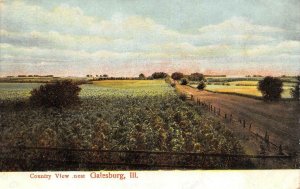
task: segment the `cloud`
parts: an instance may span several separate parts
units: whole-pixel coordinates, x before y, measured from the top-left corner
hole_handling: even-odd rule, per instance
[[[274,60],[288,61],[296,65],[300,60],[300,42],[296,40],[285,40],[283,36],[290,32],[280,28],[255,24],[250,20],[243,18],[232,18],[216,24],[200,27],[197,31],[185,32],[170,29],[150,18],[136,15],[129,15],[125,16],[117,13],[109,19],[105,19],[90,15],[86,15],[79,7],[72,7],[66,4],[59,5],[52,9],[48,9],[18,1],[11,1],[1,5],[0,56],[1,71],[14,70],[15,63],[27,65],[29,70],[33,63],[40,66],[71,65],[92,66],[98,64],[105,65],[112,64],[116,65],[129,64],[128,68],[124,65],[124,69],[130,69],[137,68],[141,65],[140,69],[145,68],[144,64],[153,63],[153,69],[163,68],[169,70],[177,65],[182,65],[182,62],[188,62],[186,70],[191,70],[202,61],[212,65],[219,59],[229,65],[233,59],[242,66],[255,62],[269,65]],[[129,68],[130,64],[134,68]],[[157,64],[157,62],[165,62]]]
[[[267,33],[273,33],[284,32],[284,29],[279,28],[275,27],[266,26],[253,24],[251,21],[241,17],[234,17],[230,19],[218,24],[205,26],[197,30],[201,33],[214,32],[218,33],[219,32],[225,33],[248,34]]]
[[[91,26],[96,24],[96,21],[94,17],[84,15],[80,8],[76,7],[71,7],[67,5],[61,5],[57,7],[52,10],[48,10],[38,6],[34,5],[28,5],[21,1],[10,1],[12,2],[5,3],[2,8],[2,15],[6,15],[1,18],[1,24],[2,28],[12,31],[21,32],[28,31],[26,32],[35,31],[55,31],[65,33],[70,33],[87,34],[88,30]]]
[[[300,55],[300,41],[283,41],[274,46],[268,45],[261,45],[253,47],[249,49],[245,50],[248,55],[253,56],[270,55],[268,56],[281,55]]]

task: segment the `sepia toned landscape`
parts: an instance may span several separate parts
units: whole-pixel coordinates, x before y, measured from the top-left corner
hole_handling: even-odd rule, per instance
[[[300,4],[291,0],[286,2],[230,2],[190,1],[186,3],[174,1],[163,2],[133,1],[91,1],[85,4],[80,1],[5,1],[0,1],[0,153],[0,171],[76,171],[99,170],[139,170],[252,169],[299,169],[300,111],[299,93],[300,79],[300,53],[299,24],[295,20],[300,16],[294,7]],[[287,23],[281,16],[282,10],[292,10]],[[271,5],[278,13],[264,15]]]
[[[0,83],[1,89],[1,126],[2,162],[1,166],[3,170],[86,170],[98,168],[105,169],[228,169],[236,168],[241,169],[268,168],[293,168],[297,167],[298,124],[297,119],[299,108],[297,100],[285,100],[270,102],[232,94],[214,93],[178,83],[168,76],[164,79],[144,79],[134,78],[121,80],[108,78],[104,80],[88,79],[82,79],[80,84],[79,103],[66,107],[40,107],[33,104],[30,98],[32,89],[40,87],[44,83],[32,83],[36,78],[29,83],[19,81],[14,83],[4,82]],[[55,80],[49,81],[51,86],[55,84]],[[288,111],[282,112],[283,107]]]

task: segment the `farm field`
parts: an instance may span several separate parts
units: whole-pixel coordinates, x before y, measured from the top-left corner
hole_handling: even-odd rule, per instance
[[[34,88],[38,87],[42,84],[38,83],[0,83],[0,99],[1,101],[16,100],[26,99],[29,98],[30,94],[30,91]]]
[[[206,90],[213,92],[224,93],[230,93],[246,95],[257,97],[261,97],[262,96],[260,91],[257,88],[258,81],[232,81],[234,82],[229,82],[225,83],[228,85],[216,84],[211,84],[206,86]],[[286,99],[291,98],[290,90],[292,89],[295,84],[294,83],[290,83],[284,82],[283,90],[282,94],[282,98]],[[197,84],[192,84],[191,86],[195,88],[197,87]]]
[[[218,120],[208,116],[203,116],[200,109],[189,105],[179,99],[173,88],[161,80],[139,81],[120,81],[112,82],[107,80],[79,86],[83,89],[80,93],[81,105],[63,109],[31,107],[28,103],[29,92],[39,84],[0,84],[1,91],[0,96],[0,110],[1,119],[0,126],[1,130],[0,141],[2,145],[15,146],[23,146],[55,148],[93,149],[102,150],[137,150],[179,152],[217,153],[238,154],[244,154],[243,150],[237,139]],[[59,153],[47,154],[47,158],[56,158],[82,162],[99,160],[97,154],[88,155],[80,154],[63,156]],[[225,168],[239,167],[243,163],[236,160],[227,162],[210,160],[202,167]],[[26,161],[21,167],[15,167],[14,170],[28,170],[37,169],[39,164]],[[27,159],[35,157],[42,157],[46,156],[38,152],[26,153]],[[123,160],[132,161],[132,157],[122,156]],[[193,163],[188,159],[182,159],[186,163]],[[16,156],[22,156],[25,154],[19,151]],[[0,168],[5,169],[6,164],[2,164]],[[76,169],[85,169],[84,165]],[[244,168],[252,166],[248,163]],[[113,156],[110,160],[118,159]],[[144,159],[137,159],[134,161],[141,161]],[[175,161],[174,158],[167,161]]]
[[[164,86],[165,82],[164,80],[104,80],[100,81],[93,81],[93,84],[101,87],[114,88],[122,89],[139,88],[147,88],[160,87]]]
[[[41,83],[52,82],[57,80],[61,80],[63,78],[55,77],[15,77],[9,78],[9,77],[7,78],[0,78],[0,83]]]
[[[207,91],[200,91],[191,87],[178,85],[179,91],[185,92],[189,94],[193,94],[195,99],[199,99],[203,102],[211,104],[215,107],[220,108],[222,114],[226,113],[228,115],[233,114],[233,119],[240,120],[246,120],[247,124],[252,123],[252,126],[257,128],[258,132],[260,132],[263,137],[266,131],[269,133],[272,140],[276,141],[277,144],[282,144],[289,151],[300,152],[298,140],[300,136],[298,119],[299,111],[299,107],[296,102],[290,101],[286,101],[267,103],[261,100],[254,99],[235,95],[224,94],[218,93],[214,93]]]

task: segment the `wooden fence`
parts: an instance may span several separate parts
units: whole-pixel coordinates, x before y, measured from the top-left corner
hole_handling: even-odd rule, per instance
[[[0,170],[14,170],[14,167],[18,167],[17,170],[59,170],[104,169],[153,169],[242,169],[265,168],[283,168],[281,167],[269,167],[267,162],[282,161],[292,162],[294,157],[285,155],[268,156],[262,155],[228,154],[216,153],[212,154],[202,153],[173,152],[151,151],[139,151],[117,150],[80,149],[72,148],[55,148],[37,147],[15,146],[0,146]],[[254,166],[253,162],[256,162]]]
[[[241,127],[245,129],[243,130],[252,134],[258,139],[261,140],[267,144],[268,145],[273,145],[278,150],[278,154],[282,155],[286,153],[290,153],[288,151],[283,149],[285,147],[280,142],[276,141],[274,136],[270,136],[272,135],[267,131],[269,130],[264,130],[259,127],[255,126],[255,121],[251,120],[246,120],[245,118],[238,116],[234,115],[234,114],[227,111],[223,111],[220,107],[213,105],[213,103],[209,103],[204,101],[202,101],[198,98],[195,98],[192,94],[190,98],[193,101],[195,101],[197,105],[202,107],[206,109],[214,115],[222,118],[230,123]],[[283,133],[284,134],[289,136],[291,140],[297,141],[297,139],[296,139],[288,133],[282,131]]]

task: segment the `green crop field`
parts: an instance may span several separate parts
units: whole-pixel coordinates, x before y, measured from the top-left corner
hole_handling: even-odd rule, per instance
[[[25,99],[29,97],[30,95],[30,91],[34,88],[36,88],[40,86],[42,84],[38,83],[0,83],[0,100],[16,100]]]
[[[223,153],[244,153],[239,143],[227,129],[214,118],[201,115],[200,109],[189,106],[179,99],[173,88],[160,79],[151,81],[101,81],[91,84],[79,85],[82,89],[80,93],[81,105],[60,110],[52,108],[32,107],[28,104],[29,91],[34,87],[38,87],[39,84],[1,84],[0,103],[1,126],[0,143],[6,145],[16,145],[50,147],[80,148],[93,149],[138,150],[188,152]],[[211,162],[212,166],[221,168],[224,164],[220,162]],[[90,159],[84,156],[76,159]],[[38,154],[28,154],[33,157]]]

